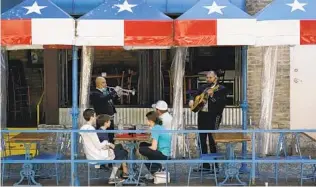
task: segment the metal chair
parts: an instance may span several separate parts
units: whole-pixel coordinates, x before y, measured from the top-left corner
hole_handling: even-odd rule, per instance
[[[199,134],[197,133],[195,142],[194,147],[197,147],[197,154],[198,154],[197,158],[192,158],[192,155],[190,149],[190,141],[187,135],[186,140],[186,144],[188,152],[189,159],[202,160],[211,160],[222,159],[226,157],[223,154],[219,153],[202,154],[202,153],[199,141]],[[196,178],[200,178],[200,182],[202,183],[204,178],[213,179],[215,180],[216,187],[218,183],[217,178],[217,173],[215,163],[216,162],[212,163],[213,168],[210,168],[209,172],[213,171],[213,173],[211,174],[207,174],[210,176],[204,177],[203,176],[203,172],[206,172],[202,170],[201,170],[198,177],[196,176],[193,177]],[[190,164],[188,176],[188,182],[187,184],[189,187],[190,183],[193,167],[194,166],[198,168],[202,168],[203,164],[204,163],[200,163],[196,164]]]
[[[101,171],[105,171],[106,173],[106,170],[104,170],[100,169],[101,164],[97,162],[91,161],[92,162],[88,162],[87,166],[88,166],[87,170],[88,180],[88,186],[90,186],[91,182],[91,180],[98,180],[104,177],[105,176],[100,175]],[[81,146],[80,147],[80,151],[84,153],[85,155],[83,147],[84,143],[84,140],[81,135],[79,141],[79,142]],[[95,171],[91,172],[91,169],[96,169]]]
[[[285,148],[286,150],[286,145],[284,133],[280,133],[277,144],[275,156],[257,157],[256,160],[271,160],[269,159],[276,160],[284,160],[286,155],[287,154]],[[274,167],[274,176],[268,176],[268,178],[276,179],[275,180],[275,184],[278,185],[279,175],[279,163],[273,163]],[[260,171],[258,165],[256,167],[258,175],[258,178],[260,175]],[[281,156],[281,151],[283,151],[284,156]]]
[[[311,158],[310,154],[309,156],[302,155],[300,145],[300,133],[294,133],[293,132],[292,137],[294,140],[294,144],[296,152],[297,155],[295,155],[287,156],[287,154],[286,152],[285,159],[292,160],[292,159],[297,160],[295,159],[304,160],[310,160]],[[303,184],[303,180],[316,180],[316,166],[314,163],[312,166],[312,173],[305,175],[306,171],[305,173],[306,168],[303,166],[311,165],[309,164],[300,163],[300,183],[301,187]],[[285,167],[286,167],[285,171],[291,171],[289,170],[288,169],[288,165],[290,164],[286,164]],[[286,180],[287,182],[289,172],[286,172]]]
[[[26,160],[26,156],[25,154],[13,155],[11,154],[11,150],[9,133],[5,134],[3,133],[1,137],[1,146],[0,144],[1,158],[2,163],[1,166],[1,185],[3,186],[5,177],[6,178],[11,178],[11,164],[4,164],[4,160],[8,161],[19,160]],[[8,171],[6,171],[6,166],[8,166]],[[20,176],[18,173],[16,176]],[[15,172],[19,173],[19,171],[17,171]]]
[[[57,149],[55,153],[50,153],[46,152],[40,153],[34,157],[33,158],[32,160],[59,160],[63,159],[65,154],[65,150],[69,150],[70,144],[70,138],[69,134],[65,133],[57,133],[56,140]],[[50,176],[55,176],[56,178],[56,185],[59,185],[59,181],[61,173],[59,171],[60,167],[59,169],[60,164],[56,163],[54,164],[54,168],[49,168],[48,171],[51,171],[51,169],[54,169],[54,174]],[[39,167],[37,170],[40,171],[41,169],[40,164]],[[41,172],[40,172],[41,174],[43,173]],[[39,175],[42,176],[44,175]]]

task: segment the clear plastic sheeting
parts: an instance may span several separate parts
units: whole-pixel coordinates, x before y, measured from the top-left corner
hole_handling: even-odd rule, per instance
[[[7,104],[7,70],[8,64],[7,53],[5,50],[1,49],[1,64],[0,69],[1,67],[0,75],[1,83],[0,81],[1,86],[0,95],[0,116],[1,122],[0,120],[1,125],[1,129],[2,128],[6,127],[7,113],[6,114]]]
[[[94,51],[94,47],[83,46],[82,51],[82,64],[80,82],[80,96],[79,107],[80,111],[79,118],[79,127],[83,124],[84,120],[82,116],[83,111],[87,108],[89,108],[89,101],[90,87],[91,79],[93,64]]]
[[[187,48],[181,47],[177,48],[176,49],[176,50],[173,60],[171,68],[171,71],[173,79],[173,113],[172,130],[182,130],[184,129],[183,118],[183,111],[184,113],[183,104],[183,81],[185,70],[185,61],[187,53]],[[183,134],[177,134],[173,133],[172,138],[172,142],[171,153],[173,158],[180,157],[184,156],[184,143],[185,143]]]
[[[278,51],[278,46],[272,47],[267,47],[263,48],[264,52],[263,60],[263,70],[261,88],[262,93],[261,94],[261,115],[260,117],[259,128],[267,130],[272,129],[273,106],[274,100],[275,87],[275,83],[277,71]],[[273,137],[271,133],[263,133],[259,135],[258,150],[257,151],[263,155],[266,155],[274,150],[276,141],[273,141]]]

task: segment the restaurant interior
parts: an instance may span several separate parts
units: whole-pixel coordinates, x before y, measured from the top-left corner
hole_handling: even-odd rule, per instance
[[[94,80],[97,76],[106,75],[108,85],[113,87],[118,86],[130,90],[135,90],[135,95],[124,96],[120,99],[115,101],[116,106],[125,108],[132,107],[149,107],[158,100],[163,99],[172,107],[173,101],[173,89],[172,68],[173,56],[175,53],[174,49],[154,50],[112,50],[96,49],[94,53],[92,73],[91,87],[94,87]],[[199,47],[188,49],[185,67],[185,72],[183,90],[184,96],[183,103],[186,108],[191,93],[205,83],[205,71],[214,70],[218,72],[219,79],[229,90],[227,105],[239,107],[241,97],[241,47]],[[9,54],[8,107],[8,118],[9,124],[20,119],[34,119],[36,115],[36,107],[43,94],[44,85],[43,50],[27,50],[27,63]],[[60,108],[70,108],[72,104],[72,57],[71,50],[60,50],[59,61],[58,91]],[[79,50],[79,76],[84,75],[84,71],[81,67],[81,50]],[[78,88],[80,88],[80,76],[79,81]]]

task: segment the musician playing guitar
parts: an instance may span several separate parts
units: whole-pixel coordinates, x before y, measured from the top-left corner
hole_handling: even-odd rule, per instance
[[[226,104],[226,97],[227,93],[226,88],[222,85],[218,85],[218,78],[216,72],[211,71],[206,74],[207,84],[201,87],[195,95],[190,99],[189,106],[191,107],[192,111],[196,112],[196,110],[192,109],[197,103],[197,99],[193,101],[194,98],[199,97],[204,97],[204,99],[198,110],[198,130],[217,130],[219,127],[220,122],[221,124],[222,113]],[[200,139],[201,147],[202,154],[208,154],[207,142],[207,136],[209,140],[210,153],[217,153],[216,145],[211,133],[200,133],[199,135]],[[199,171],[203,170],[210,171],[210,165],[206,163],[203,163],[203,168],[200,168]]]

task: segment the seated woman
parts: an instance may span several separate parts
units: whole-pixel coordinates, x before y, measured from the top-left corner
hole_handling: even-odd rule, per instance
[[[93,132],[86,132],[88,133],[81,132],[80,134],[83,140],[83,146],[86,157],[89,160],[126,160],[128,155],[128,152],[122,148],[122,145],[114,145],[105,140],[101,142],[99,140],[97,133]],[[95,130],[94,125],[96,122],[96,118],[95,111],[92,109],[87,109],[83,112],[83,116],[86,121],[86,125],[85,123],[80,129],[81,130]],[[120,164],[114,164],[112,170],[109,180],[109,184],[113,184],[122,182],[123,180],[118,178],[116,175],[119,167],[122,165]],[[126,164],[122,164],[124,173],[127,173],[128,171]],[[105,122],[108,127],[110,125],[110,121],[106,117]]]
[[[152,139],[152,143],[151,144],[144,142],[140,143],[139,152],[142,155],[148,158],[148,160],[167,160],[170,155],[171,143],[171,137],[170,133],[156,132],[152,132],[151,135]],[[165,128],[161,125],[163,125],[161,120],[158,116],[156,112],[152,111],[146,114],[147,120],[148,125],[151,127],[151,130],[165,130]],[[153,163],[151,164],[147,163],[145,164],[148,170],[151,169],[151,174],[153,174],[161,170],[162,166],[161,164],[157,163]]]

